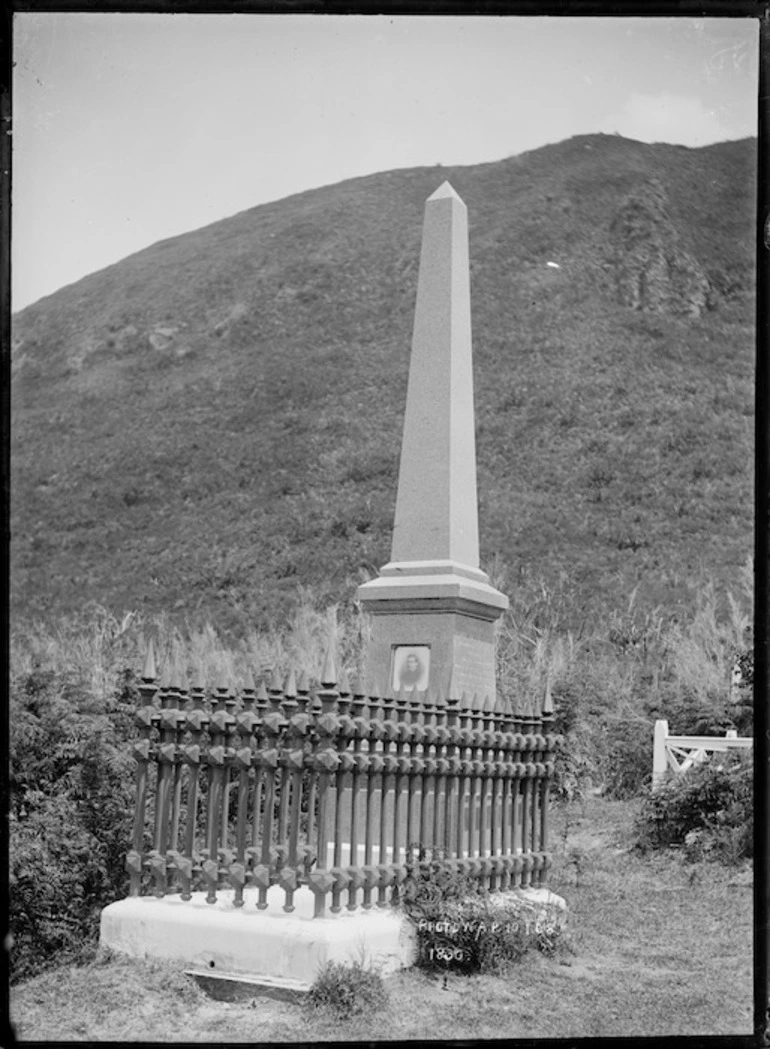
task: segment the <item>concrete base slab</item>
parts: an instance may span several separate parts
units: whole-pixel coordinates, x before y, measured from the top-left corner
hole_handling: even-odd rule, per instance
[[[268,891],[268,909],[260,911],[256,908],[257,890],[249,887],[244,893],[244,907],[233,907],[233,890],[220,890],[216,904],[206,904],[204,892],[196,893],[186,902],[178,894],[164,897],[133,897],[111,904],[101,912],[100,942],[103,946],[132,957],[162,959],[178,962],[185,970],[252,980],[293,981],[296,990],[308,990],[326,962],[369,965],[385,975],[413,964],[416,952],[414,929],[406,918],[389,909],[349,912],[313,919],[314,895],[306,886],[296,890],[294,912],[287,913],[281,908],[286,895],[278,885]]]

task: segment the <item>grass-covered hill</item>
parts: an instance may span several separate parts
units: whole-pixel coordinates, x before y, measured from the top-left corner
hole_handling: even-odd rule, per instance
[[[471,167],[401,169],[299,194],[150,247],[34,304],[14,317],[12,413],[12,616],[52,617],[96,600],[113,609],[163,610],[237,629],[281,618],[302,586],[323,601],[344,601],[389,558],[424,201],[447,178],[469,206],[482,567],[517,578],[569,579],[576,615],[619,607],[637,585],[640,603],[673,607],[698,575],[728,582],[752,550],[755,140],[690,149],[595,134],[500,161]]]

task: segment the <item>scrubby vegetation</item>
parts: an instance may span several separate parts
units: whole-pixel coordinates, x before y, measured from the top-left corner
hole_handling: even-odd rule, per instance
[[[400,904],[415,927],[417,942],[417,966],[428,971],[474,973],[504,973],[533,948],[550,957],[562,944],[562,916],[556,906],[537,906],[520,899],[499,903],[489,893],[481,890],[473,879],[458,873],[435,851],[416,846],[411,849],[406,863],[407,875],[400,892]]]
[[[751,754],[738,756],[728,754],[716,755],[707,763],[692,768],[645,797],[637,823],[638,847],[642,850],[680,847],[689,860],[712,859],[736,865],[753,856],[753,763]]]
[[[308,994],[307,1005],[310,1009],[326,1011],[336,1020],[346,1020],[359,1015],[380,1011],[387,1005],[388,995],[381,975],[375,970],[360,963],[349,965],[331,962],[326,964],[316,978]]]

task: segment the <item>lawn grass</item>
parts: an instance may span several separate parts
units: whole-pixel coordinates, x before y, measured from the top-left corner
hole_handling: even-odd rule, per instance
[[[750,869],[685,863],[676,851],[642,857],[630,850],[637,801],[617,802],[593,796],[554,813],[552,888],[568,899],[570,931],[555,958],[530,953],[505,976],[433,976],[415,970],[398,973],[386,981],[390,1002],[384,1010],[345,1021],[289,1003],[262,997],[233,1003],[213,1001],[184,976],[165,965],[119,958],[55,970],[12,988],[11,1017],[20,1040],[125,1040],[207,1042],[286,1042],[549,1037],[595,1037],[750,1034],[752,1026],[752,894]]]

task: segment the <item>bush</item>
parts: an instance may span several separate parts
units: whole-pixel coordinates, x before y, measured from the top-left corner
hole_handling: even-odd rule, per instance
[[[90,959],[97,944],[100,912],[105,905],[126,894],[125,852],[130,835],[133,806],[133,760],[127,743],[131,730],[132,690],[125,681],[98,706],[87,691],[65,676],[47,672],[30,674],[12,681],[11,700],[9,855],[10,861],[10,926],[13,937],[11,960],[14,983],[59,964]]]
[[[607,797],[622,800],[637,796],[648,786],[651,780],[652,750],[654,722],[642,720],[630,720],[617,723],[607,732],[607,749],[604,764],[604,778],[605,793]]]
[[[739,863],[753,855],[753,763],[751,754],[732,755],[728,754],[715,756],[705,764],[690,769],[646,797],[636,824],[637,844],[640,850],[682,847],[688,860],[713,859],[728,863]]]
[[[479,889],[477,882],[456,871],[453,865],[438,854],[428,859],[426,850],[416,846],[406,860],[407,876],[402,886],[401,905],[415,927],[417,936],[417,967],[429,971],[455,971],[463,973],[504,973],[532,948],[551,956],[559,946],[561,931],[560,916],[556,908],[533,904],[519,896],[495,897]]]
[[[379,973],[357,962],[350,966],[329,961],[322,969],[308,993],[307,1004],[312,1008],[328,1010],[336,1019],[348,1019],[353,1016],[377,1011],[387,1006],[388,998],[382,977]]]

